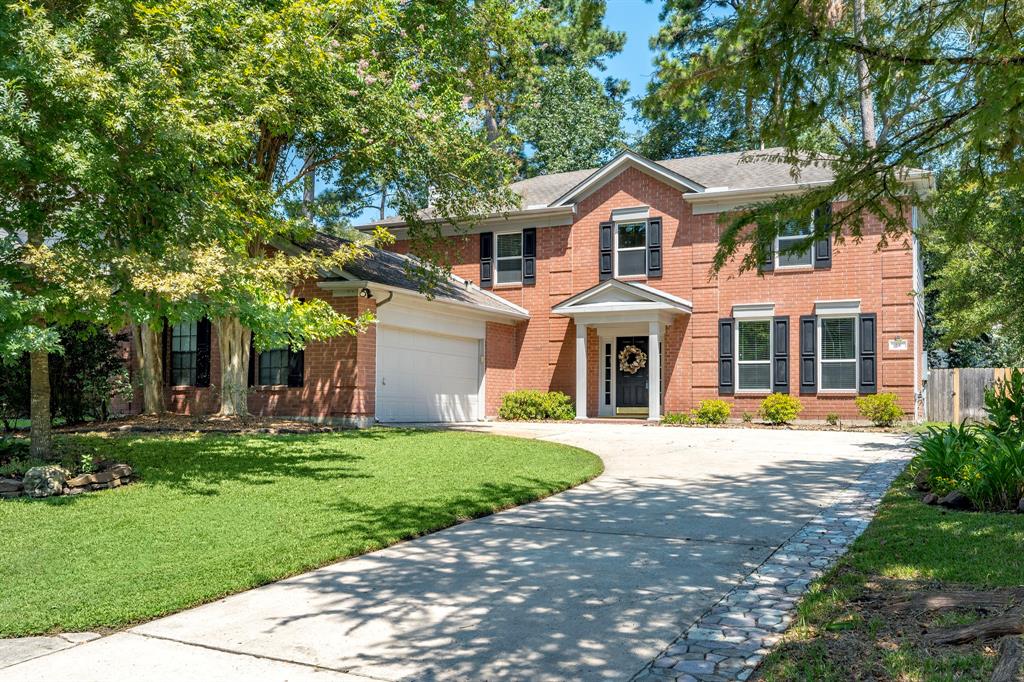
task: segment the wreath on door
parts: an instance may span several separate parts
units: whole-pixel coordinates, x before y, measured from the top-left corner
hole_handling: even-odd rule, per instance
[[[640,369],[646,366],[647,356],[643,351],[634,345],[631,344],[624,347],[620,352],[618,356],[619,362],[619,370],[630,374],[634,374]]]

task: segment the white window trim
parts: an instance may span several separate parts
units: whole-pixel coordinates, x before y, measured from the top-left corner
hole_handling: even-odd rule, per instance
[[[841,313],[817,315],[816,332],[817,342],[816,346],[817,374],[817,393],[854,395],[858,394],[859,388],[860,329],[859,314]],[[853,388],[823,388],[822,379],[822,369],[823,363],[836,364],[850,362],[849,360],[824,360],[822,352],[823,322],[827,319],[854,319],[854,355],[852,360],[855,368],[855,379]]]
[[[771,317],[743,317],[736,319],[734,337],[735,359],[735,391],[739,394],[764,394],[773,392],[774,382],[774,363],[773,359],[774,337],[774,327]],[[750,322],[768,322],[769,332],[769,342],[768,346],[769,354],[767,361],[740,361],[739,331],[741,324]],[[741,363],[745,365],[760,364],[769,364],[769,380],[767,388],[740,388],[740,367]]]
[[[520,231],[507,231],[494,234],[493,256],[494,266],[493,280],[496,287],[521,285],[523,282],[523,269],[522,264],[524,259],[523,252],[523,233],[521,229]],[[520,275],[518,280],[502,282],[498,281],[499,273],[498,264],[500,260],[516,260],[517,258],[520,262]],[[498,243],[501,236],[506,236],[509,235],[519,235],[520,255],[517,257],[512,256],[498,257]]]
[[[613,226],[614,232],[614,277],[619,277],[619,255],[620,251],[644,251],[644,269],[642,273],[629,274],[620,276],[627,277],[646,277],[649,264],[647,263],[648,233],[647,235],[648,224],[648,220],[624,220],[615,222]],[[618,229],[620,225],[638,224],[643,223],[645,227],[644,232],[644,245],[640,247],[628,247],[619,249],[619,233]]]
[[[793,240],[800,238],[805,238],[813,234],[814,225],[812,224],[804,228],[808,231],[799,235],[792,235],[784,237],[776,235],[773,248],[774,250],[773,256],[775,269],[791,270],[808,269],[813,269],[814,265],[814,246],[813,242],[808,250],[810,258],[808,263],[804,263],[792,265],[781,265],[781,255],[780,242],[782,239]]]

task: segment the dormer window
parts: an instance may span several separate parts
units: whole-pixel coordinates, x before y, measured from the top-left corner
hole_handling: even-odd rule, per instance
[[[634,221],[630,222],[615,223],[615,237],[616,241],[615,250],[616,276],[646,275],[647,271],[647,221]]]

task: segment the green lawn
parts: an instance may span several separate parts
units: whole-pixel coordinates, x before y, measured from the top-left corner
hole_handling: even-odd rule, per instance
[[[858,679],[921,680],[988,680],[996,658],[980,644],[926,650],[919,640],[923,627],[946,627],[977,617],[971,613],[901,614],[890,606],[914,589],[935,589],[943,587],[992,588],[1024,585],[1024,515],[952,512],[922,504],[911,490],[908,475],[899,477],[883,502],[874,521],[834,569],[812,586],[799,608],[797,621],[787,634],[784,643],[767,658],[758,675],[765,680],[812,680],[819,681]]]
[[[142,481],[120,489],[46,500],[0,500],[0,636],[120,626],[172,612],[440,528],[559,491],[594,477],[603,469],[599,458],[587,452],[559,444],[469,433],[376,429],[332,434],[292,436],[75,437],[83,445],[97,447],[105,457],[131,462]]]

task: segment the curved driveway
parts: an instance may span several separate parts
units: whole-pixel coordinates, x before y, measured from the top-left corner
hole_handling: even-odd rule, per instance
[[[468,427],[577,445],[601,455],[607,470],[598,479],[565,493],[241,594],[2,670],[2,679],[222,679],[423,680],[446,679],[629,679],[870,465],[900,455],[901,437],[884,434],[777,430],[661,428],[634,423],[487,425]]]

